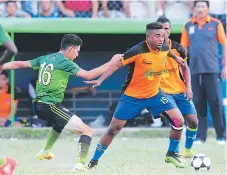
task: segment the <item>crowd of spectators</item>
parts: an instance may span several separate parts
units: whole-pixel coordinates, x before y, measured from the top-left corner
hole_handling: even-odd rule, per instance
[[[185,1],[163,0],[152,1],[136,0],[123,0],[119,1],[101,0],[91,0],[93,1],[85,0],[63,0],[65,1],[57,0],[42,0],[36,1],[32,0],[18,1],[14,1],[0,0],[0,17],[6,17],[39,18],[58,18],[62,17],[75,18],[120,18],[143,19],[155,19],[161,16],[165,16],[172,20],[186,20],[193,15],[193,1]],[[214,15],[219,18],[223,21],[225,21],[226,4],[224,0],[215,1],[211,0],[210,12]]]

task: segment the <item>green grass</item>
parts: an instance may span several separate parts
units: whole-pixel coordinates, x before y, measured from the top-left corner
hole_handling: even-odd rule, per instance
[[[226,145],[217,145],[214,138],[210,138],[205,145],[194,145],[194,151],[198,153],[203,153],[211,158],[212,164],[211,170],[208,172],[195,172],[189,165],[190,160],[187,160],[188,167],[184,169],[178,169],[164,162],[164,156],[166,152],[168,144],[168,138],[129,138],[117,137],[105,153],[100,161],[98,169],[94,171],[89,171],[74,173],[70,172],[76,161],[78,138],[72,139],[65,139],[61,137],[56,144],[53,150],[56,156],[53,160],[47,161],[40,161],[36,159],[36,154],[42,147],[45,141],[46,140],[37,140],[33,139],[27,140],[18,140],[0,139],[0,146],[1,154],[12,156],[18,159],[19,164],[14,175],[72,175],[74,174],[81,175],[153,175],[197,175],[203,174],[210,175],[222,175],[226,174]],[[92,140],[91,151],[89,158],[90,158],[95,148],[98,139],[97,137]],[[183,148],[184,140],[181,144],[181,149]]]

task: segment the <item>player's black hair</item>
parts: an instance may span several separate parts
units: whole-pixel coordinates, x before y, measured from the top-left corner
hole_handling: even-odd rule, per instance
[[[155,22],[163,23],[161,24],[165,23],[169,23],[170,27],[171,25],[170,20],[168,18],[164,17],[159,17],[161,18],[157,18],[159,19]]]
[[[8,5],[9,3],[13,3],[16,4],[16,1],[6,1],[5,4]]]
[[[162,29],[162,25],[160,23],[156,22],[153,22],[146,25],[146,31],[151,30],[155,30]]]
[[[73,46],[81,46],[83,42],[82,41],[77,35],[73,34],[65,34],[63,38],[62,39],[61,44],[61,48],[59,49],[64,50],[66,50],[68,47]]]
[[[209,1],[201,0],[197,0],[199,1],[194,1],[194,8],[196,6],[198,2],[205,2],[206,3],[208,8],[210,7],[210,5]]]

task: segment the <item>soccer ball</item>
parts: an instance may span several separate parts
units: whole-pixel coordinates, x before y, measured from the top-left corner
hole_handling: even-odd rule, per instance
[[[202,171],[208,171],[210,169],[211,165],[211,161],[206,155],[202,154],[199,154],[195,155],[192,159],[190,164],[193,169],[197,171],[201,170]]]

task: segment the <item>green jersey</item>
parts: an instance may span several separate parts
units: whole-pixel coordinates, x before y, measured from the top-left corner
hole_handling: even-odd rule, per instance
[[[0,24],[0,45],[3,45],[3,43],[9,40],[9,36],[8,35],[4,30]]]
[[[70,75],[74,75],[81,69],[78,65],[66,58],[63,54],[59,53],[55,53],[47,55],[41,56],[30,61],[31,65],[33,69],[39,69],[39,74],[37,83],[36,88],[36,97],[33,101],[39,101],[41,102],[50,104],[54,103],[60,103],[64,100],[64,95],[68,81]]]

